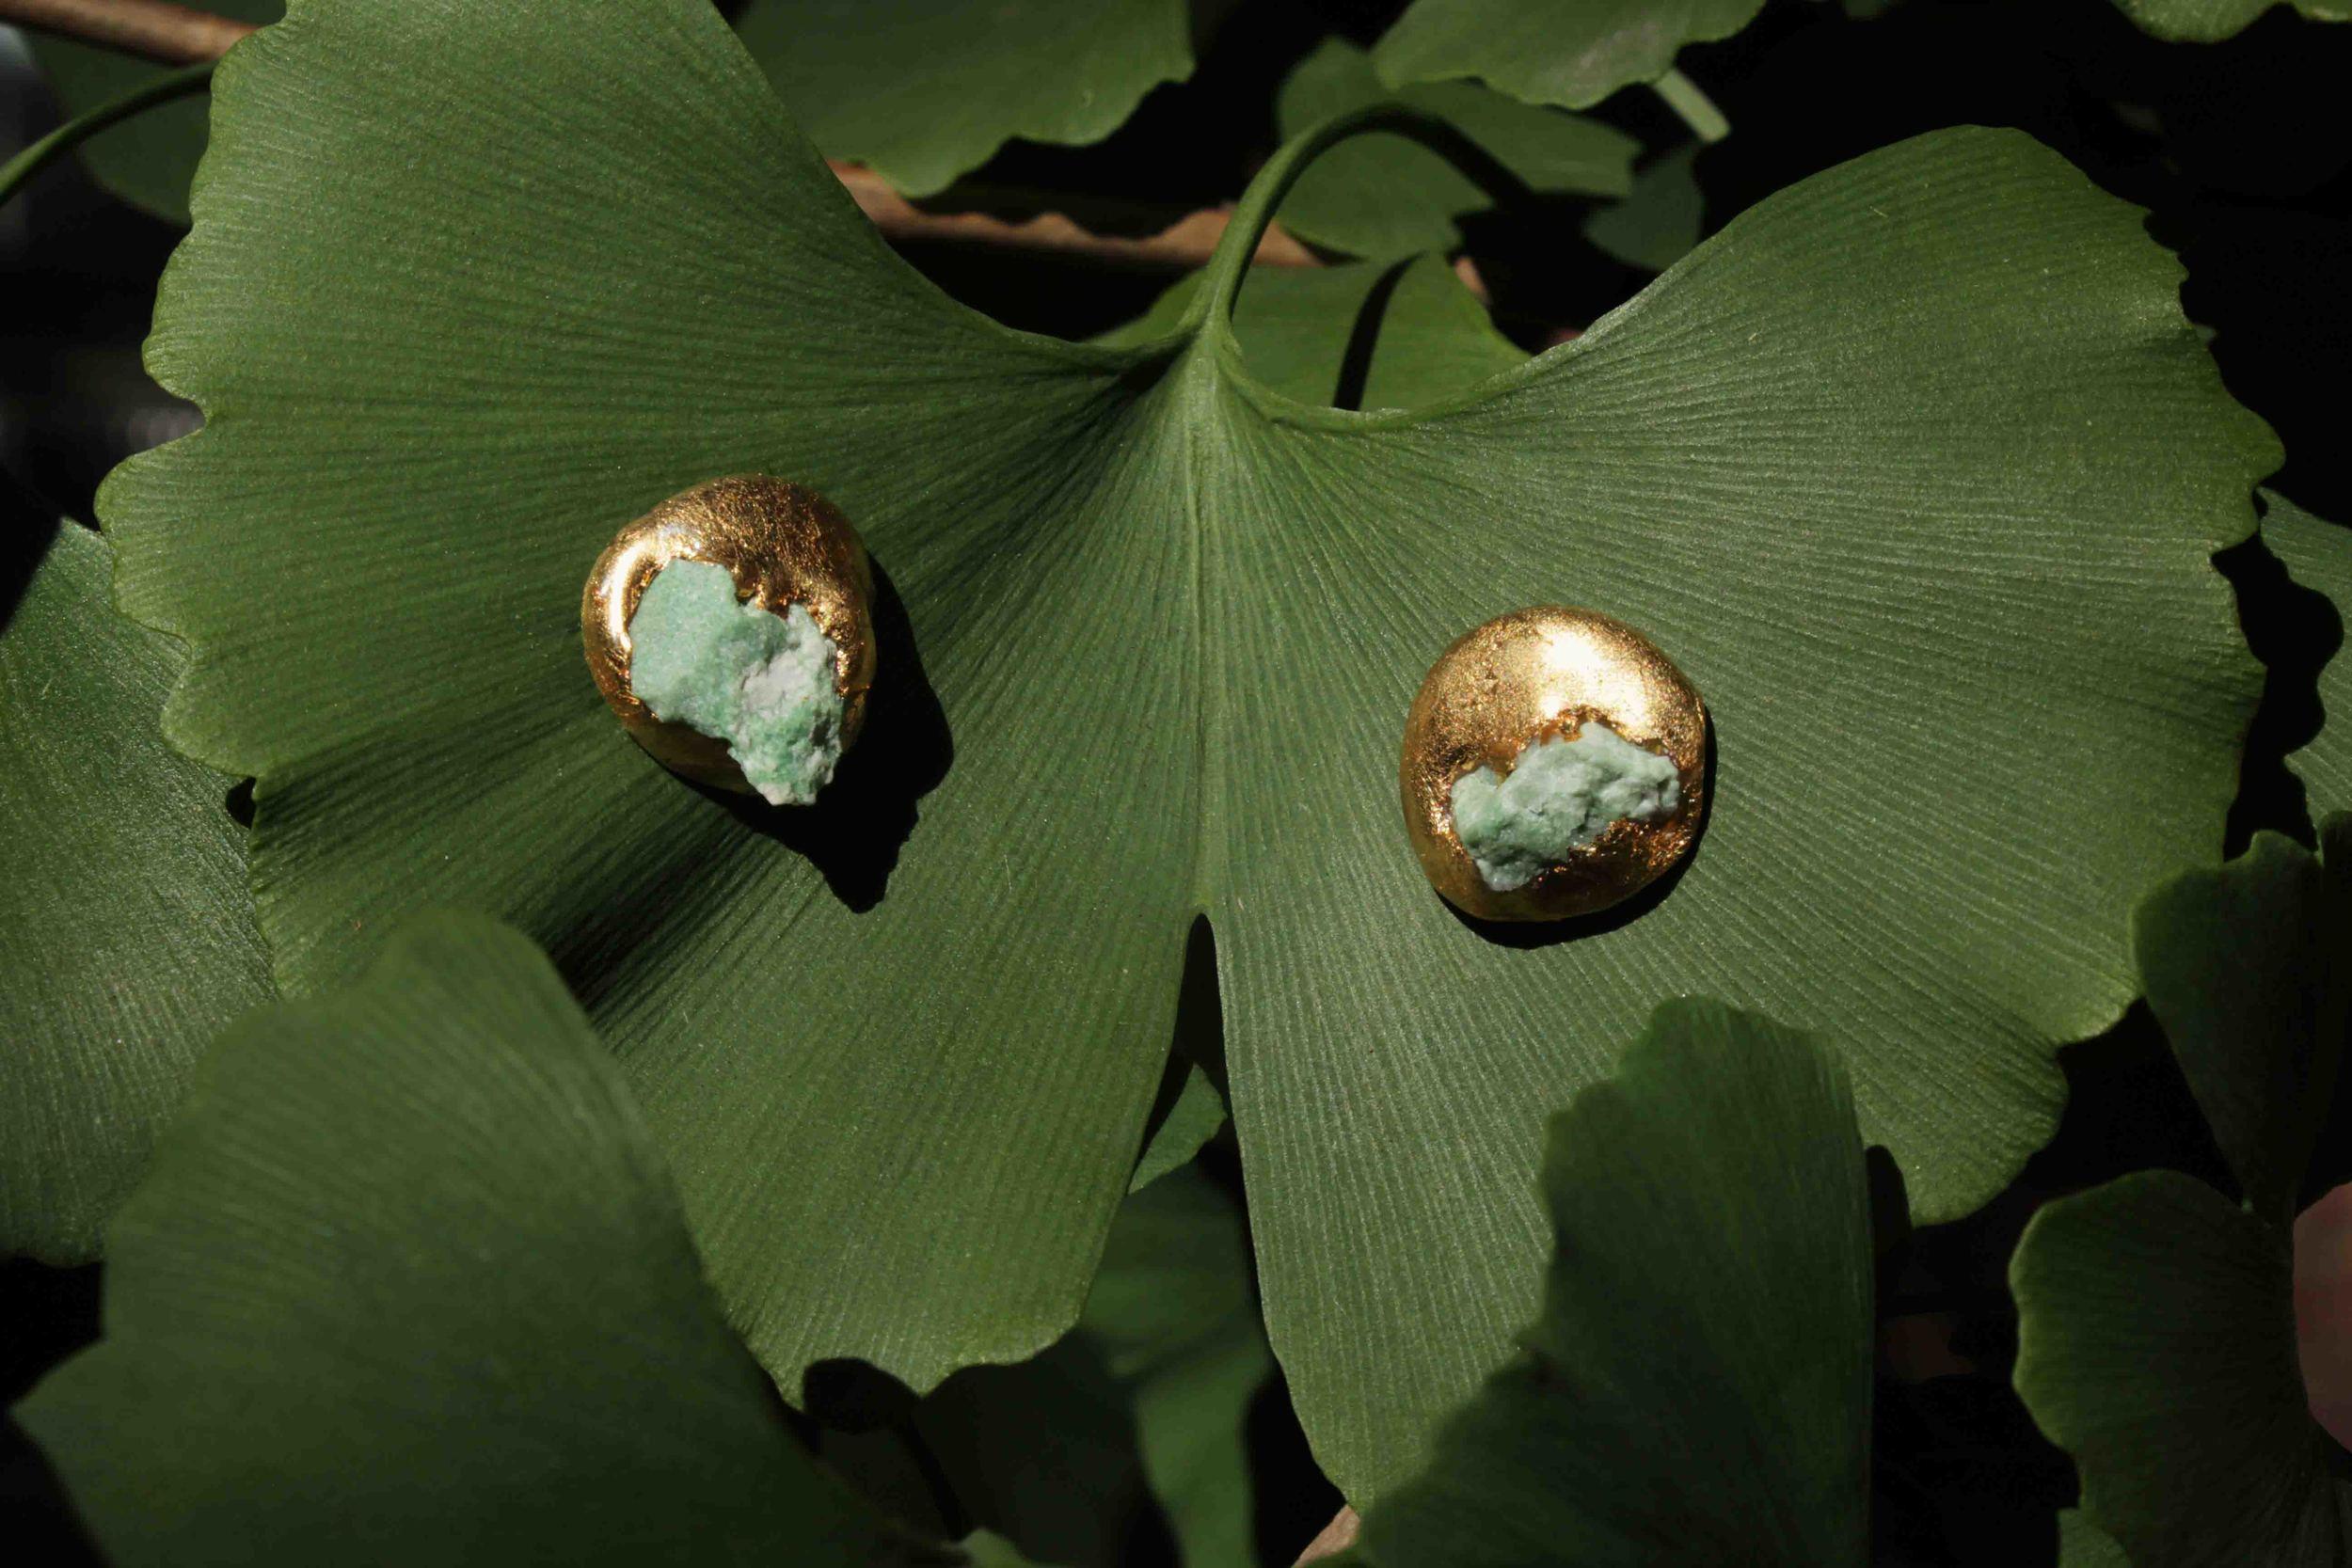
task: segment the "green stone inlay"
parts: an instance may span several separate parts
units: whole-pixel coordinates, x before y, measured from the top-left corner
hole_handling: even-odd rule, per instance
[[[837,650],[803,606],[792,603],[781,616],[739,598],[731,573],[716,563],[680,559],[661,569],[646,587],[628,624],[630,689],[657,717],[724,741],[749,782],[771,804],[808,804],[832,778],[839,759],[844,702],[835,683]]]
[[[1489,888],[1504,893],[1523,887],[1575,848],[1591,843],[1616,820],[1649,822],[1672,816],[1682,802],[1677,768],[1668,758],[1624,739],[1606,724],[1588,721],[1573,738],[1545,738],[1521,749],[1506,777],[1484,766],[1457,780],[1450,792],[1455,832]]]

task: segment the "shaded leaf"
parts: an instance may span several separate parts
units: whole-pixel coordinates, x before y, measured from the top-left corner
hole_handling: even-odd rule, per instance
[[[2323,862],[2275,835],[2258,834],[2249,853],[2215,873],[2189,873],[2150,897],[2135,923],[2150,1001],[2251,1201],[2242,1209],[2186,1175],[2142,1172],[2043,1208],[2026,1228],[2010,1270],[2021,1323],[2014,1383],[2044,1432],[2074,1456],[2083,1478],[2083,1513],[2141,1568],[2340,1565],[2352,1560],[2352,1488],[2331,1475],[2332,1444],[2313,1420],[2298,1358],[2291,1218],[2315,1117],[2324,1114],[2344,1033],[2346,863],[2352,860],[2352,816],[2322,824]]]
[[[787,1430],[768,1382],[725,1325],[702,1279],[673,1191],[615,1070],[552,969],[519,935],[472,916],[421,918],[390,942],[363,982],[341,995],[272,1008],[232,1027],[110,1238],[104,1339],[48,1377],[18,1409],[112,1560],[124,1564],[273,1561],[617,1563],[674,1556],[691,1540],[696,1560],[857,1564],[942,1560],[895,1534],[812,1465]]]
[[[31,577],[11,612],[0,600],[0,841],[10,846],[8,874],[0,879],[0,1026],[7,1069],[0,1081],[0,1250],[63,1263],[97,1257],[104,1222],[144,1170],[155,1134],[182,1100],[195,1059],[226,1021],[271,995],[267,958],[247,889],[244,834],[224,805],[232,781],[172,752],[157,721],[184,658],[175,643],[118,615],[110,600],[113,555],[96,534],[69,523],[11,544]]]
[[[1244,1436],[1248,1404],[1274,1369],[1250,1287],[1247,1243],[1233,1205],[1194,1166],[1129,1198],[1112,1229],[1081,1321],[1081,1331],[1097,1344],[1130,1393],[1144,1469],[1189,1568],[1218,1568],[1248,1561],[1254,1554],[1252,1485]]]
[[[1586,222],[1582,232],[1597,247],[1629,265],[1662,272],[1697,244],[1703,230],[1705,199],[1693,173],[1699,144],[1690,143],[1670,150],[1636,175],[1628,198],[1596,211]]]
[[[1185,0],[993,0],[984,6],[944,0],[749,0],[737,23],[739,35],[806,135],[830,157],[867,164],[905,194],[928,197],[988,160],[1003,143],[1016,137],[1052,143],[1090,143],[1112,133],[1153,86],[1189,76],[1193,64]]]
[[[2065,1509],[2058,1513],[2058,1568],[2130,1568],[2129,1560],[2114,1540],[2090,1524],[2079,1509]]]
[[[2149,1002],[2254,1212],[2278,1226],[2292,1218],[2318,1127],[2327,1113],[2346,1023],[2347,964],[2352,964],[2352,889],[2342,863],[2352,859],[2352,818],[2336,818],[2328,827],[2328,866],[2282,836],[2259,832],[2246,855],[2217,870],[2186,874],[2151,895],[2134,918],[2135,949]]]
[[[2214,852],[2257,681],[2210,552],[2244,537],[2275,444],[2226,397],[2138,216],[2022,135],[1958,130],[1899,145],[1761,202],[1576,342],[1422,412],[1368,416],[1299,405],[1249,376],[1223,315],[1256,231],[1315,141],[1279,153],[1242,206],[1196,320],[1153,346],[1112,351],[1014,335],[949,303],[890,254],[696,0],[578,0],[552,31],[491,0],[346,0],[308,8],[235,53],[216,87],[215,161],[163,296],[151,362],[209,412],[206,430],[119,469],[101,502],[122,534],[124,604],[193,642],[168,732],[215,764],[258,771],[261,914],[285,978],[309,988],[352,974],[405,910],[474,906],[519,922],[578,979],[671,1162],[728,1313],[788,1388],[813,1359],[855,1355],[925,1388],[958,1366],[1029,1356],[1070,1325],[1143,1138],[1196,914],[1215,923],[1232,1094],[1268,1322],[1318,1457],[1359,1500],[1410,1468],[1431,1420],[1478,1384],[1533,1309],[1545,1241],[1532,1189],[1538,1108],[1600,1075],[1660,996],[1704,989],[1819,1028],[1848,1057],[1867,1135],[1895,1151],[1923,1219],[1954,1217],[1999,1188],[2056,1117],[2056,1047],[2102,1028],[2131,997],[2126,913],[2149,884]],[[1397,736],[1422,672],[1461,630],[1517,604],[1596,605],[1653,635],[1706,692],[1720,743],[1707,833],[1684,875],[1641,905],[1529,945],[1465,926],[1426,887],[1397,819]],[[874,716],[827,800],[804,815],[753,813],[682,785],[626,739],[586,677],[576,628],[580,578],[616,528],[691,483],[757,469],[815,484],[854,520],[889,585]]]
[[[1846,1077],[1836,1059],[1801,1036],[1708,1002],[1661,1006],[1613,1081],[1585,1090],[1551,1126],[1543,1183],[1557,1239],[1542,1313],[1523,1338],[1526,1350],[1441,1430],[1425,1474],[1394,1489],[1366,1513],[1358,1556],[1386,1568],[1645,1565],[1676,1562],[1859,1568],[1867,1560],[1873,1268],[1864,1158]]]
[[[2293,1268],[2284,1232],[2183,1174],[2140,1172],[2043,1208],[2027,1227],[2010,1268],[2021,1317],[2015,1384],[2045,1433],[2074,1455],[2082,1474],[2084,1513],[2124,1549],[2135,1568],[2335,1568],[2352,1559],[2352,1488],[2331,1477],[2326,1453],[2333,1446],[2312,1419],[2297,1363],[2292,1300]]]
[[[2116,0],[2122,9],[2145,31],[2156,37],[2178,41],[2214,42],[2231,38],[2268,11],[2289,0]],[[2344,0],[2291,0],[2295,10],[2305,19],[2317,22],[2352,22],[2352,5]]]
[[[88,140],[79,151],[98,183],[123,199],[177,224],[188,221],[188,190],[206,145],[208,101],[200,95],[147,110]],[[93,110],[162,76],[169,69],[112,50],[74,42],[37,31],[26,32],[26,41],[69,117]],[[204,0],[202,10],[259,24],[274,23],[284,11],[286,0]]]
[[[1412,407],[1437,401],[1524,362],[1528,356],[1496,330],[1485,309],[1439,257],[1427,256],[1406,261],[1350,263],[1322,268],[1253,268],[1235,306],[1232,327],[1248,372],[1258,381],[1297,402],[1375,409]],[[1178,282],[1142,317],[1102,341],[1121,345],[1142,344],[1182,329],[1203,283],[1198,272]]]
[[[1129,1193],[1135,1193],[1190,1162],[1223,1127],[1229,1117],[1224,1100],[1207,1075],[1197,1067],[1187,1068],[1176,1099],[1151,1134],[1130,1178]]]
[[[1127,1200],[1112,1228],[1079,1328],[1041,1354],[1013,1366],[970,1368],[950,1377],[890,1432],[825,1437],[824,1452],[872,1496],[889,1498],[901,1518],[924,1529],[944,1528],[938,1499],[948,1497],[974,1520],[1041,1559],[1071,1568],[1117,1568],[1164,1515],[1186,1564],[1218,1568],[1251,1558],[1252,1496],[1243,1444],[1248,1402],[1273,1370],[1249,1286],[1248,1262],[1237,1211],[1197,1167],[1184,1166]]]
[[[2328,596],[2347,626],[2352,625],[2352,531],[2317,518],[2276,493],[2265,492],[2262,533],[2265,546],[2281,561],[2296,582]],[[2304,784],[2312,817],[2352,810],[2352,657],[2341,646],[2319,673],[2317,687],[2327,722],[2310,743],[2286,760]]]
[[[1590,106],[1626,85],[1655,80],[1670,70],[1682,45],[1727,37],[1744,27],[1763,0],[1416,0],[1377,44],[1374,56],[1382,79],[1396,84],[1472,76],[1523,101],[1578,108]]]
[[[1369,55],[1346,41],[1331,38],[1295,67],[1277,95],[1277,121],[1284,135],[1296,135],[1332,116],[1383,103],[1400,103],[1455,128],[1532,193],[1623,196],[1631,189],[1631,161],[1640,145],[1614,127],[1520,103],[1470,83],[1426,84],[1391,90],[1375,74]],[[1392,258],[1425,250],[1449,251],[1462,242],[1456,218],[1492,206],[1495,196],[1432,149],[1399,134],[1368,135],[1332,150],[1302,176],[1280,210],[1283,226],[1309,242],[1359,257]]]

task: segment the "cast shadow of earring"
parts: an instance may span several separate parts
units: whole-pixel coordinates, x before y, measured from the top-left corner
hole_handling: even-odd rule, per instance
[[[1524,950],[1542,948],[1601,935],[1625,927],[1658,907],[1670,896],[1703,850],[1717,792],[1717,736],[1712,714],[1707,720],[1705,757],[1707,786],[1698,826],[1688,851],[1662,876],[1631,897],[1592,914],[1551,922],[1518,922],[1489,921],[1468,915],[1435,893],[1431,892],[1458,923],[1494,945]]]
[[[814,804],[773,808],[755,797],[696,786],[746,825],[806,859],[825,879],[834,896],[853,913],[864,913],[882,902],[901,850],[917,826],[919,800],[944,780],[953,759],[953,744],[945,712],[922,668],[906,610],[888,576],[876,564],[871,610],[877,650],[876,675],[862,732]]]

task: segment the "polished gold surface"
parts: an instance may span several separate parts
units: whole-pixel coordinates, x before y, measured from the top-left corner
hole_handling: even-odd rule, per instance
[[[775,613],[801,603],[837,650],[835,679],[845,701],[841,733],[845,748],[857,737],[875,668],[870,568],[862,543],[842,515],[815,491],[761,474],[713,480],[671,499],[623,529],[598,558],[582,593],[581,622],[586,658],[597,687],[633,738],[661,763],[690,779],[739,792],[752,791],[723,741],[655,717],[630,689],[628,624],[648,583],[662,567],[683,558],[720,564],[733,576],[739,595]]]
[[[1707,782],[1706,711],[1696,689],[1656,645],[1627,625],[1589,610],[1548,605],[1513,611],[1476,627],[1451,646],[1430,670],[1409,711],[1403,744],[1401,784],[1408,834],[1429,881],[1452,904],[1471,916],[1499,921],[1543,921],[1592,913],[1631,895],[1667,871],[1689,850],[1702,818]],[[1506,775],[1523,747],[1537,739],[1571,736],[1594,720],[1669,759],[1677,768],[1683,802],[1672,816],[1651,823],[1620,820],[1525,887],[1503,893],[1488,887],[1454,832],[1451,796],[1454,782],[1484,765]]]

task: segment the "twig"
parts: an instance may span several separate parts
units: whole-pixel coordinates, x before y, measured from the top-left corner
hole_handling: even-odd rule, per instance
[[[1344,1506],[1306,1547],[1293,1568],[1297,1568],[1338,1554],[1355,1544],[1360,1532],[1360,1518],[1352,1507]]]
[[[185,66],[215,60],[254,27],[251,24],[159,0],[0,0],[0,20],[126,53],[161,64]]]
[[[1156,233],[1137,238],[1103,234],[1082,228],[1064,214],[1047,213],[1017,223],[977,212],[942,213],[919,209],[864,166],[835,162],[830,166],[876,227],[894,240],[944,241],[1181,270],[1205,265],[1226,226],[1230,208],[1205,209],[1188,214]],[[186,66],[213,61],[254,29],[254,24],[161,0],[0,0],[0,21],[127,53],[162,64]],[[1299,267],[1319,265],[1315,253],[1280,230],[1269,226],[1253,258],[1262,264]]]

